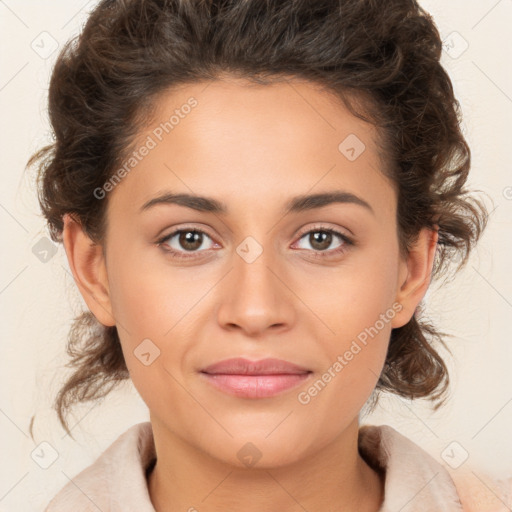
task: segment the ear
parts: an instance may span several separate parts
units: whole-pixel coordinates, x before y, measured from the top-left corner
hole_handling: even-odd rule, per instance
[[[83,230],[82,225],[69,214],[65,214],[63,218],[64,225],[63,230],[63,242],[70,267],[75,281],[88,307],[99,322],[106,326],[112,326],[116,324],[112,311],[104,254],[102,245],[94,243]]]
[[[436,251],[438,238],[438,227],[436,224],[435,229],[427,228],[423,228],[420,232],[417,241],[410,250],[406,261],[401,260],[400,264],[398,290],[395,301],[401,304],[403,308],[400,312],[396,314],[391,323],[393,328],[401,327],[409,322],[426,292],[430,283],[434,259]]]

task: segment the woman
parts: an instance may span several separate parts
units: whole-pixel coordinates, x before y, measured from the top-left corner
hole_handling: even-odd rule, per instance
[[[443,45],[432,19],[414,0],[394,0],[383,5],[373,0],[319,1],[128,0],[99,2],[78,39],[66,46],[57,60],[50,83],[49,110],[56,141],[30,159],[40,170],[40,202],[54,240],[63,242],[74,279],[90,311],[77,318],[68,341],[75,371],[57,396],[56,409],[68,433],[65,415],[74,402],[102,398],[118,381],[130,378],[150,410],[150,422],[134,425],[57,494],[46,510],[177,511],[260,510],[431,511],[469,510],[471,506],[444,466],[389,426],[359,426],[359,413],[366,403],[375,404],[379,392],[386,391],[410,398],[430,398],[438,408],[448,388],[448,370],[431,341],[444,342],[436,328],[420,321],[421,303],[430,283],[458,258],[460,269],[485,226],[488,212],[464,188],[470,166],[470,151],[459,127],[459,108],[449,77],[439,62]]]

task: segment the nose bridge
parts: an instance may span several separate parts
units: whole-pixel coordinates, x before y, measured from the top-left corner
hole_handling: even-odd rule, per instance
[[[276,266],[276,259],[272,248],[268,238],[264,241],[265,245],[259,242],[252,236],[248,236],[237,246],[236,251],[238,257],[234,258],[236,281],[242,286],[251,288],[257,293],[262,293],[267,294],[272,292],[276,285],[275,276],[271,271],[272,266]]]
[[[219,310],[219,321],[224,324],[235,324],[244,329],[253,333],[271,326],[286,324],[291,321],[293,308],[290,302],[290,295],[279,276],[279,263],[274,251],[271,237],[266,237],[265,246],[253,237],[248,235],[236,248],[236,252],[233,256],[233,265],[227,291],[224,295],[224,299]]]

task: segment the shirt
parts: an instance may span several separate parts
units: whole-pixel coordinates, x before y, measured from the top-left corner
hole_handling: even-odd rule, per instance
[[[437,462],[434,458],[412,441],[388,425],[364,425],[359,428],[358,444],[359,452],[365,461],[377,471],[384,472],[384,501],[378,512],[474,512],[511,510],[507,508],[483,507],[481,499],[477,504],[468,488],[464,488],[465,501],[461,502],[457,487],[446,467]],[[118,437],[92,464],[84,469],[62,488],[50,502],[44,512],[155,512],[148,490],[147,477],[148,471],[153,467],[156,457],[153,433],[150,422],[143,422],[132,426]]]

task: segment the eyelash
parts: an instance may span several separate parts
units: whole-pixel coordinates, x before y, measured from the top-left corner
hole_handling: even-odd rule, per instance
[[[335,249],[326,251],[313,251],[315,255],[314,257],[325,258],[335,255],[342,254],[347,251],[350,246],[354,246],[355,242],[346,235],[332,228],[326,228],[319,226],[303,233],[299,238],[300,241],[303,237],[312,233],[323,232],[333,234],[339,237],[344,243],[339,247]],[[171,248],[164,247],[164,243],[172,238],[176,235],[185,232],[191,232],[203,234],[211,238],[206,232],[197,228],[188,228],[184,227],[174,231],[156,241],[156,245],[162,248],[167,253],[179,259],[187,259],[194,258],[198,251],[193,251],[186,255],[181,251],[177,251]]]

